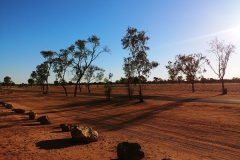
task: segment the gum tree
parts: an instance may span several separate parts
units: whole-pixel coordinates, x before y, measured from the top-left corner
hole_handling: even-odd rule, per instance
[[[106,52],[110,52],[110,51],[107,46],[103,47],[99,52],[98,50],[100,47],[100,38],[96,37],[98,36],[93,35],[86,40],[77,40],[75,43],[75,49],[76,49],[73,53],[73,59],[74,57],[73,66],[74,64],[73,68],[75,73],[74,77],[76,78],[76,82],[74,92],[74,97],[76,97],[77,89],[77,87],[84,75],[86,71],[95,59],[102,53]]]
[[[8,86],[12,83],[11,78],[12,77],[6,76],[4,78],[4,82],[3,80],[4,83],[7,87],[8,89]]]
[[[48,82],[48,78],[50,75],[50,70],[54,61],[53,58],[55,54],[55,52],[51,51],[42,51],[40,52],[45,59],[45,62],[44,62],[47,67],[46,73],[47,72],[45,79],[47,88],[46,86],[46,94],[50,93],[49,92]]]
[[[145,76],[148,77],[150,73],[151,69],[156,68],[159,64],[160,63],[153,61],[151,63],[147,57],[147,51],[151,49],[146,45],[148,40],[149,40],[149,37],[145,35],[147,33],[144,31],[138,31],[136,28],[128,27],[126,35],[121,39],[122,44],[123,48],[129,51],[129,54],[132,60],[133,65],[135,66],[137,75],[138,75],[139,81],[139,98],[140,102],[143,102],[142,92],[141,77],[141,76]]]
[[[66,85],[65,74],[67,72],[67,68],[71,66],[73,61],[73,59],[68,57],[71,55],[69,54],[73,52],[74,48],[74,46],[70,46],[70,47],[66,49],[62,49],[61,48],[60,53],[56,53],[56,58],[54,58],[53,67],[53,73],[54,71],[56,73],[56,77],[59,78],[60,83],[63,88],[65,92],[65,95],[68,96],[68,94],[67,90],[65,86]]]
[[[207,71],[204,69],[203,68],[203,64],[205,63],[206,57],[204,56],[200,53],[197,54],[183,55],[180,54],[175,57],[175,63],[169,62],[169,64],[174,64],[170,67],[165,67],[169,70],[170,69],[174,71],[174,73],[181,73],[185,74],[188,78],[192,85],[192,92],[195,92],[194,84],[195,82],[196,77],[197,79],[197,74],[200,74]]]
[[[88,91],[90,94],[90,82],[94,80],[99,81],[101,81],[103,79],[105,70],[101,68],[97,67],[99,66],[90,65],[86,71],[86,73],[84,75],[84,79],[85,79],[87,83]]]

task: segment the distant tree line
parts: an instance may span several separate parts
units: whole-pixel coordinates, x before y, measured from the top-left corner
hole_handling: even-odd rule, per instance
[[[221,82],[222,86],[222,93],[226,95],[226,90],[224,86],[224,82],[230,82],[239,83],[239,78],[235,77],[231,80],[225,80],[224,78],[228,62],[230,57],[235,51],[236,47],[232,44],[225,44],[224,41],[220,41],[216,38],[209,43],[210,48],[208,52],[216,56],[217,64],[218,64],[216,68],[210,62],[207,58],[200,53],[190,54],[180,54],[176,55],[175,60],[170,62],[165,66],[168,72],[169,77],[166,81],[155,76],[152,81],[147,81],[150,75],[152,70],[160,65],[157,61],[149,61],[147,53],[150,49],[147,45],[147,43],[150,38],[147,36],[145,31],[139,31],[135,28],[129,26],[126,31],[126,35],[121,39],[122,48],[130,53],[128,57],[123,57],[123,69],[125,77],[122,77],[114,83],[125,84],[128,95],[130,100],[134,90],[133,84],[138,86],[139,101],[143,103],[142,88],[142,84],[149,83],[157,84],[168,83],[191,83],[192,88],[192,92],[195,92],[194,83],[210,83]],[[88,92],[90,92],[90,86],[95,80],[95,85],[104,82],[105,92],[109,100],[112,89],[112,78],[113,74],[109,73],[108,77],[103,78],[105,70],[93,64],[96,59],[103,53],[110,53],[110,50],[107,46],[101,47],[100,42],[100,38],[94,35],[86,39],[80,39],[65,49],[60,49],[59,52],[51,51],[42,51],[40,52],[44,59],[44,62],[36,66],[36,68],[30,75],[27,83],[31,86],[35,84],[39,85],[46,95],[49,93],[49,79],[50,73],[55,73],[56,79],[53,85],[61,85],[67,97],[68,95],[66,85],[74,85],[74,97],[76,97],[78,89],[81,93],[82,86],[85,85],[88,87]],[[204,67],[206,63],[220,79],[216,80],[209,78],[204,78],[203,74],[207,71]],[[6,76],[3,83],[8,87],[12,82],[10,77]],[[68,83],[65,77],[66,73],[70,73],[74,76]]]

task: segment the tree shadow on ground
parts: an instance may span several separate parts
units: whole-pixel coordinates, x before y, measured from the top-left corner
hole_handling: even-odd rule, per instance
[[[103,130],[104,131],[113,131],[118,130],[132,126],[137,125],[143,124],[145,120],[149,119],[154,118],[154,116],[162,112],[176,108],[181,106],[185,103],[192,102],[198,99],[199,98],[189,98],[191,99],[187,99],[180,101],[176,101],[162,105],[149,107],[136,110],[132,110],[131,112],[127,111],[128,110],[121,112],[117,112],[111,115],[106,114],[102,116],[101,115],[97,115],[94,119],[86,117],[78,117],[74,119],[80,122],[95,126],[97,126]],[[144,105],[144,103],[137,103],[135,104],[140,104]]]
[[[48,140],[40,141],[36,143],[36,147],[38,147],[40,149],[50,150],[53,149],[58,149],[65,148],[77,145],[85,145],[90,143],[92,142],[77,142],[72,140],[72,138],[66,138],[64,139],[58,139]]]

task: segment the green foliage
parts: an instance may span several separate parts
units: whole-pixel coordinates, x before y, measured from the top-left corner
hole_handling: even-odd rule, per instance
[[[150,62],[147,57],[147,51],[151,49],[147,46],[146,47],[147,42],[149,39],[149,37],[144,34],[147,32],[143,31],[137,31],[137,29],[136,28],[128,27],[126,35],[121,39],[123,49],[129,50],[129,54],[130,56],[131,62],[136,69],[136,71],[140,80],[139,83],[139,98],[141,103],[143,100],[142,96],[141,81],[140,76],[144,76],[149,77],[150,71],[151,69],[155,68],[160,64],[157,62],[153,62],[155,61]]]
[[[197,74],[200,74],[207,71],[204,68],[202,71],[203,64],[205,63],[206,57],[200,53],[198,54],[182,55],[180,54],[175,57],[175,61],[173,64],[170,60],[168,63],[169,65],[165,67],[168,69],[169,76],[171,80],[175,80],[175,77],[180,73],[182,73],[186,75],[186,80],[191,82],[192,84],[192,92],[195,92],[194,86],[194,82],[197,77]]]
[[[6,85],[8,89],[8,85],[9,86],[13,83],[11,79],[11,77],[8,76],[4,77],[3,85],[4,83],[5,87]]]
[[[28,79],[28,84],[32,86],[34,83],[35,82],[33,78],[29,78],[31,79]]]
[[[73,63],[73,73],[75,74],[73,80],[75,80],[76,81],[74,93],[74,96],[76,96],[77,88],[77,86],[80,82],[84,75],[86,71],[95,59],[102,53],[106,52],[110,52],[110,51],[107,46],[103,47],[98,53],[97,51],[100,46],[100,38],[96,37],[98,36],[93,35],[86,40],[77,40],[75,43],[77,50],[74,50],[73,55],[74,58]],[[87,46],[91,46],[91,49],[88,49]],[[74,47],[75,46],[71,47],[74,48]]]
[[[103,79],[105,70],[96,66],[92,65],[90,65],[87,69],[84,75],[84,79],[86,80],[88,89],[88,92],[90,92],[90,82],[95,79],[97,82],[101,81]]]

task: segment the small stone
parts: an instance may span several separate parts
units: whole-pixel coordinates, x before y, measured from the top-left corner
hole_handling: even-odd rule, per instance
[[[25,110],[23,109],[12,109],[12,111],[14,111],[16,113],[25,113]]]
[[[37,119],[37,121],[44,125],[45,124],[51,124],[49,117],[46,115],[44,116],[42,116]]]

